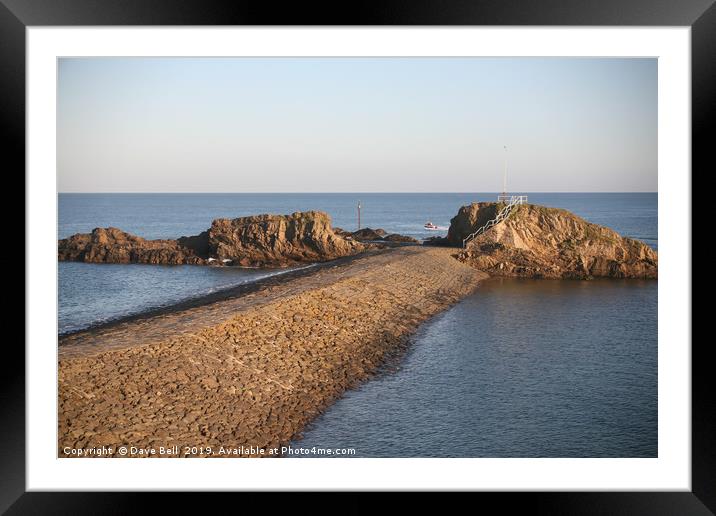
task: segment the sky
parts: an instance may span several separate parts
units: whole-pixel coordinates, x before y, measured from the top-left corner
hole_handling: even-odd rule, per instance
[[[608,192],[657,191],[657,59],[629,58],[102,58],[60,58],[58,66],[57,172],[59,192],[501,192],[506,164],[508,192]]]

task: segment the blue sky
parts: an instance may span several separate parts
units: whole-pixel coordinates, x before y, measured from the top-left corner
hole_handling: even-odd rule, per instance
[[[65,58],[59,60],[57,162],[59,192],[429,192],[500,191],[506,144],[509,191],[657,191],[657,59],[536,58]]]

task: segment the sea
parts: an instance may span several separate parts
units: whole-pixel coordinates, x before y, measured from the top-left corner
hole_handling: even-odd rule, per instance
[[[631,280],[551,280],[489,279],[475,293],[420,326],[405,356],[359,387],[347,393],[312,423],[292,446],[314,450],[323,458],[327,449],[353,449],[351,457],[657,457],[657,281]],[[60,193],[58,199],[58,239],[108,225],[147,238],[174,238],[196,234],[208,228],[214,218],[314,210],[328,211],[335,226],[348,230],[358,229],[358,204],[362,226],[422,239],[445,234],[460,205],[496,199],[496,193],[86,194]],[[277,270],[226,267],[59,263],[58,268],[58,334],[64,334],[285,272]],[[657,193],[527,193],[530,203],[567,209],[591,222],[604,225],[658,249]],[[423,227],[428,220],[442,229],[430,232]]]

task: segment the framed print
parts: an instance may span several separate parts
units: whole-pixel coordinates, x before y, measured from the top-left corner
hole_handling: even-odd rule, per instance
[[[655,6],[566,4],[532,12],[515,3],[431,3],[363,8],[350,17],[314,6],[273,12],[238,3],[229,7],[187,3],[181,10],[150,5],[94,7],[82,1],[57,3],[5,1],[1,9],[5,134],[26,180],[26,348],[4,381],[4,508],[10,514],[56,510],[75,513],[129,510],[133,500],[115,491],[479,491],[509,506],[526,500],[540,512],[708,514],[716,507],[711,384],[705,352],[691,341],[691,169],[708,166],[716,9],[706,1]]]

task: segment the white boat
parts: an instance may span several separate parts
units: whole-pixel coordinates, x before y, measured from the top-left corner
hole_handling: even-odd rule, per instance
[[[438,226],[433,224],[432,222],[428,221],[424,226],[425,229],[430,230],[437,230],[439,229]]]

